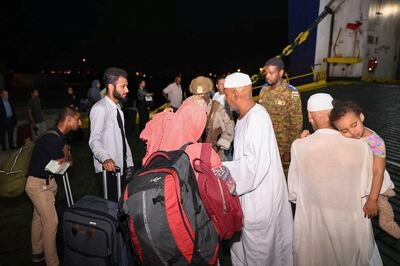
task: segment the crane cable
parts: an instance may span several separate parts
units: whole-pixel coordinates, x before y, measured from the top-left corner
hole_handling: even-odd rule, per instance
[[[277,57],[281,57],[281,58],[289,56],[294,50],[297,46],[299,46],[306,41],[310,34],[311,30],[313,30],[328,14],[332,14],[333,13],[343,5],[343,3],[347,0],[342,0],[342,2],[336,6],[337,7],[333,10],[331,6],[336,0],[332,0],[325,6],[324,10],[304,32],[300,32],[293,42],[287,46],[282,50],[281,54],[277,55]],[[254,84],[258,82],[263,75],[264,68],[260,68],[260,72],[256,74],[252,75],[251,79],[253,83]]]

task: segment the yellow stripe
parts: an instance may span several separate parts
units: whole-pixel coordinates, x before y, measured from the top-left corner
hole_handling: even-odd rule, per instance
[[[327,80],[322,80],[320,81],[314,82],[297,86],[298,91],[301,92],[309,91],[325,87],[329,84],[325,81]]]
[[[311,73],[308,73],[292,77],[288,78],[288,80],[291,80],[300,78],[314,75],[314,72],[309,72]]]
[[[356,64],[362,62],[362,58],[354,57],[327,57],[329,58],[324,58],[324,62],[335,64]]]

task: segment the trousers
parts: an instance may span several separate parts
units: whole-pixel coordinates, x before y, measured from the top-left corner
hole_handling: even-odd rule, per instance
[[[59,265],[59,260],[56,247],[56,237],[58,221],[55,205],[55,197],[57,190],[57,185],[54,178],[50,180],[47,185],[45,179],[29,176],[27,182],[25,190],[33,204],[33,214],[31,231],[32,253],[36,255],[44,252],[46,264],[48,266],[55,266]]]

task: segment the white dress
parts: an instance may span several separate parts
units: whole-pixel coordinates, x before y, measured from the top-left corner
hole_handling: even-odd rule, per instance
[[[240,197],[241,206],[244,214],[244,226],[240,238],[237,242],[233,243],[231,250],[231,257],[233,265],[293,265],[292,246],[293,220],[288,195],[286,182],[272,125],[269,115],[261,105],[256,104],[242,119],[238,120],[235,130],[234,149],[234,160],[222,164],[228,167],[236,183],[236,191]]]
[[[363,196],[368,189],[372,175],[372,152],[364,140],[359,140],[343,137],[338,131],[331,129],[320,129],[310,136],[306,138],[294,141],[291,148],[291,162],[288,176],[289,196],[292,201],[296,203],[296,209],[294,225],[294,264],[298,266],[314,266],[383,265],[375,243],[370,219],[365,218],[362,210],[365,200]]]

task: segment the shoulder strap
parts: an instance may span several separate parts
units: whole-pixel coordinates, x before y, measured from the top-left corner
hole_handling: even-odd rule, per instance
[[[178,149],[184,151],[187,147],[189,145],[194,144],[191,142],[189,142],[185,144],[181,147]]]
[[[211,145],[205,146],[208,144],[202,144],[201,147],[200,160],[203,162],[209,162],[211,159]]]
[[[52,134],[58,136],[56,137],[60,137],[60,134],[55,130],[49,130],[45,132],[39,136],[38,137],[34,142],[36,143],[38,141],[45,136],[48,135]]]
[[[297,88],[292,85],[288,84],[287,88],[288,87],[292,92],[297,92],[298,91]]]
[[[206,128],[208,128],[213,125],[213,120],[211,119],[214,112],[216,112],[217,109],[219,104],[221,104],[218,101],[214,100],[212,100],[211,106],[207,119]]]

